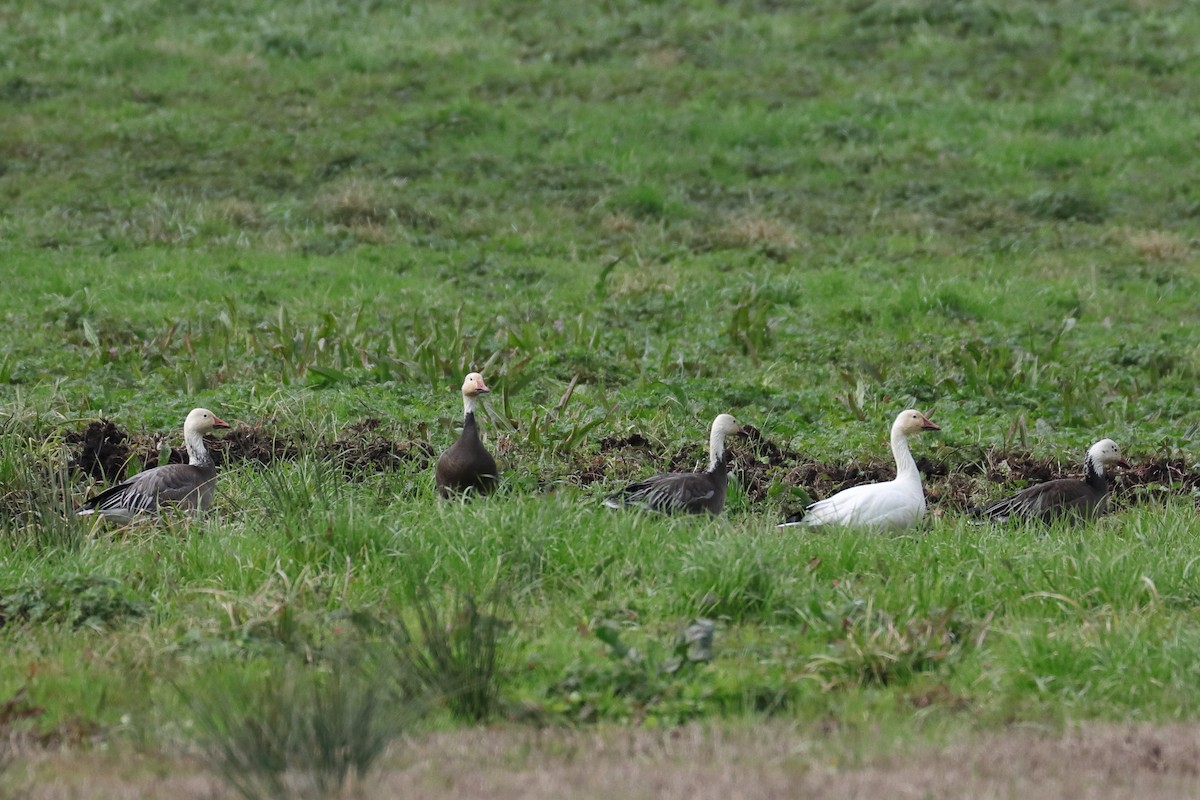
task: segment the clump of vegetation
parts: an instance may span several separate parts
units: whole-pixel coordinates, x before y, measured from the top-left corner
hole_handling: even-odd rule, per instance
[[[366,650],[337,656],[310,666],[291,659],[266,662],[257,675],[220,671],[194,685],[180,689],[200,732],[207,760],[226,783],[247,800],[286,797],[322,798],[335,796],[345,788],[363,781],[390,743],[419,717],[419,710],[398,700],[394,679]]]
[[[126,618],[142,616],[147,613],[148,607],[144,601],[134,596],[122,582],[110,577],[98,575],[67,575],[34,579],[0,591],[0,625],[15,623],[63,623],[73,628],[110,626]]]
[[[808,671],[819,677],[826,688],[843,688],[849,686],[879,686],[906,685],[919,674],[951,665],[964,647],[960,622],[952,609],[931,617],[912,616],[899,618],[875,608],[871,602],[859,605],[851,616],[843,620],[843,629],[837,634],[829,652],[815,655],[809,660]]]
[[[787,579],[785,568],[761,545],[743,540],[718,539],[695,543],[683,569],[687,582],[693,588],[685,600],[691,607],[687,609],[708,616],[740,620],[768,617],[786,609],[787,593],[786,589]]]
[[[49,431],[36,416],[14,414],[8,417],[0,416],[0,529],[9,532],[1,546],[28,545],[39,551],[62,548],[75,549],[86,537],[87,527],[75,520],[68,476],[69,454],[61,439]]]
[[[419,635],[402,617],[398,620],[395,644],[401,679],[411,695],[430,695],[442,700],[456,719],[473,722],[485,721],[496,712],[501,696],[501,685],[506,676],[506,639],[510,624],[497,616],[499,605],[496,594],[481,607],[471,594],[462,593],[448,610],[440,609],[432,593],[422,588],[410,593],[410,609],[416,618]]]
[[[693,680],[695,667],[713,661],[715,627],[712,621],[700,617],[678,633],[671,645],[665,646],[651,641],[641,648],[627,643],[620,625],[612,620],[603,620],[592,626],[595,637],[606,646],[606,658],[599,662],[580,660],[571,665],[562,679],[552,687],[549,710],[579,722],[593,722],[603,719],[644,721],[649,718],[666,722],[677,723],[700,716],[708,704],[705,698],[706,689]]]

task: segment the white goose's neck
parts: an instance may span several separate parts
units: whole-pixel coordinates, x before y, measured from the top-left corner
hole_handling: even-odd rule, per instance
[[[473,414],[476,410],[478,400],[477,396],[465,394],[463,395],[464,407],[464,415]]]
[[[213,462],[211,456],[205,446],[202,434],[194,429],[185,429],[184,434],[185,445],[188,455],[190,465],[197,466],[210,466]]]
[[[891,447],[897,468],[896,480],[915,480],[919,485],[920,481],[920,475],[910,449],[907,435],[898,428],[893,428],[891,435]]]
[[[716,470],[719,464],[723,462],[725,450],[725,434],[715,429],[710,432],[709,453],[709,460],[708,471],[712,472]]]

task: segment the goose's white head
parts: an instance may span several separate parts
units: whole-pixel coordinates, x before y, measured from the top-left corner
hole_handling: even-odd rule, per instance
[[[462,388],[462,393],[464,397],[475,397],[480,394],[490,392],[489,388],[485,383],[481,373],[473,372],[466,376]]]
[[[726,414],[720,414],[714,420],[712,424],[711,430],[713,434],[718,434],[722,436],[742,434],[744,432],[742,427],[732,415]]]
[[[1104,467],[1112,465],[1118,465],[1128,468],[1129,464],[1122,454],[1118,445],[1112,440],[1107,438],[1098,441],[1089,448],[1087,458],[1097,465]]]
[[[184,425],[185,435],[193,432],[202,435],[209,433],[216,428],[231,428],[229,424],[219,418],[212,412],[205,408],[195,408],[187,415]]]
[[[893,433],[901,433],[906,436],[925,430],[940,430],[939,426],[934,423],[922,412],[909,408],[898,415],[893,425]]]

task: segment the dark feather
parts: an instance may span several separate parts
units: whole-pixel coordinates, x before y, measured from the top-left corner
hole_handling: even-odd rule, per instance
[[[171,464],[145,470],[124,482],[108,489],[85,502],[80,510],[89,510],[121,516],[131,516],[142,513],[152,513],[167,505],[177,505],[186,509],[206,509],[211,503],[217,471],[214,465],[210,463],[202,466],[187,464]]]
[[[470,490],[483,494],[491,492],[498,484],[498,470],[495,460],[483,445],[479,437],[474,412],[465,414],[463,430],[458,440],[442,454],[437,463],[435,471],[435,484],[440,495],[444,497]]]
[[[1091,471],[1087,480],[1063,478],[1029,487],[1008,498],[998,500],[974,512],[976,516],[1002,521],[1013,518],[1024,520],[1050,522],[1059,517],[1068,516],[1090,518],[1102,515],[1106,511],[1108,486],[1106,478]]]
[[[663,513],[721,514],[725,504],[728,476],[725,460],[721,459],[713,470],[699,473],[663,473],[631,484],[606,498],[605,504],[611,507],[632,505]]]

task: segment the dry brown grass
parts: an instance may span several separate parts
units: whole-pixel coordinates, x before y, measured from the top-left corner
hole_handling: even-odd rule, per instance
[[[791,226],[775,218],[752,215],[741,215],[727,222],[716,234],[716,240],[724,246],[739,247],[769,247],[787,251],[797,248],[798,241]]]
[[[252,203],[244,200],[233,198],[229,198],[215,202],[215,212],[222,219],[240,228],[257,228],[262,225],[263,217],[258,207]]]
[[[639,67],[654,69],[668,69],[679,66],[686,60],[687,52],[680,48],[670,47],[659,47],[644,52],[636,59]]]
[[[404,744],[392,754],[381,776],[351,796],[367,798],[489,798],[500,800],[535,798],[678,798],[682,800],[807,797],[872,798],[1092,798],[1099,800],[1151,797],[1200,798],[1200,725],[1086,725],[1060,733],[1015,729],[975,735],[941,747],[906,745],[880,756],[887,742],[871,743],[810,727],[773,723],[756,726],[688,727],[666,731],[482,729],[436,734]],[[213,777],[205,775],[194,761],[160,759],[126,753],[62,751],[28,754],[10,771],[9,786],[31,800],[81,798],[208,800],[233,796]]]
[[[638,226],[636,220],[628,214],[620,213],[607,215],[601,222],[601,227],[604,232],[610,234],[630,233],[636,231]]]
[[[331,184],[320,191],[314,202],[317,215],[326,221],[337,225],[356,227],[380,226],[387,222],[390,214],[388,198],[382,188],[374,182],[358,178],[352,178]]]
[[[1175,261],[1185,258],[1190,252],[1189,242],[1180,235],[1168,231],[1121,228],[1113,232],[1111,239],[1127,243],[1141,259],[1148,261]]]

